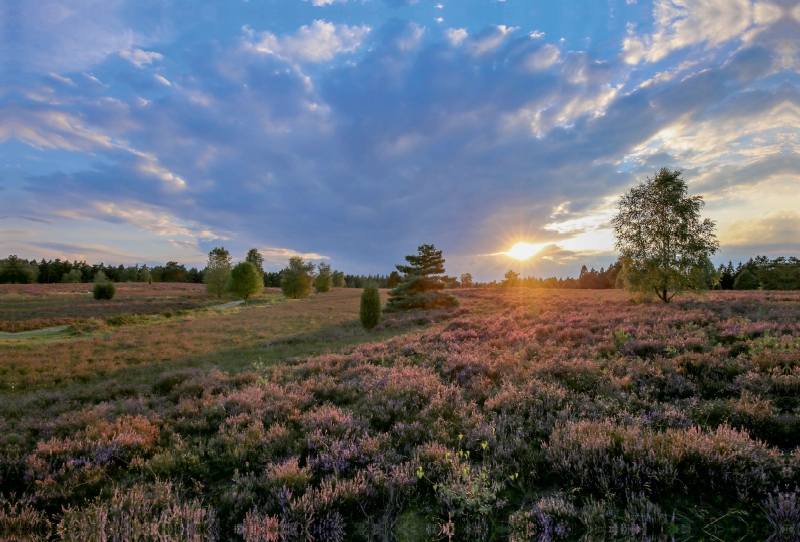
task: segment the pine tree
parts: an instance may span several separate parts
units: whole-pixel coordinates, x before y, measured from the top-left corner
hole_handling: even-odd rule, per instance
[[[375,283],[371,282],[366,284],[362,293],[359,314],[362,325],[366,330],[371,330],[379,324],[381,315],[381,306],[380,295],[378,287]]]
[[[452,308],[458,306],[458,300],[453,296],[440,292],[446,287],[441,276],[445,273],[444,262],[441,251],[437,251],[433,245],[426,244],[418,247],[418,255],[410,255],[405,258],[409,265],[396,265],[397,270],[403,274],[403,281],[390,292],[390,297],[386,310],[390,312],[397,311],[405,311],[417,309]]]

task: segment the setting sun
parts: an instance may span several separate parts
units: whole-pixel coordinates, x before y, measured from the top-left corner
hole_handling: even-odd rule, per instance
[[[535,255],[546,245],[544,244],[534,244],[523,242],[519,242],[512,247],[506,254],[510,257],[519,260],[525,260]]]

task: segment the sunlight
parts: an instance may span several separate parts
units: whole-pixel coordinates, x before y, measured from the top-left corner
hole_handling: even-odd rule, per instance
[[[512,258],[519,260],[525,260],[537,254],[540,250],[546,246],[546,244],[534,244],[522,242],[517,243],[508,251],[505,254]]]

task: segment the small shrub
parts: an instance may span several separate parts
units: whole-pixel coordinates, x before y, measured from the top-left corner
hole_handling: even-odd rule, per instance
[[[361,298],[360,312],[359,314],[361,323],[365,329],[370,330],[377,326],[380,322],[381,308],[380,294],[377,285],[373,283],[369,283],[364,288]]]
[[[94,299],[99,300],[112,300],[115,294],[115,285],[111,282],[99,282],[94,285],[93,289],[93,293]]]

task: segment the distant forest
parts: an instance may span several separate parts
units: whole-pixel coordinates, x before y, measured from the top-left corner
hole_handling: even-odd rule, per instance
[[[0,261],[0,284],[17,283],[92,283],[99,277],[116,282],[170,282],[203,283],[204,270],[193,267],[189,268],[173,260],[159,266],[136,265],[130,266],[106,264],[102,263],[91,265],[84,261],[55,260],[26,260],[12,255]],[[771,259],[766,256],[757,256],[735,266],[730,262],[726,265],[720,265],[717,271],[717,283],[708,286],[713,289],[732,290],[800,290],[800,259],[793,257],[782,257]],[[487,283],[473,282],[469,274],[464,274],[460,278],[448,276],[441,277],[448,288],[456,288],[468,286],[480,288],[507,287],[568,289],[609,289],[617,287],[617,278],[622,265],[617,261],[606,269],[601,267],[600,271],[583,266],[577,278],[537,277],[522,277],[511,269],[502,280]],[[380,288],[393,287],[400,278],[395,273],[385,275],[344,275],[346,286],[352,288],[361,288],[368,283],[376,283]],[[281,271],[264,273],[264,284],[268,287],[280,287]]]

